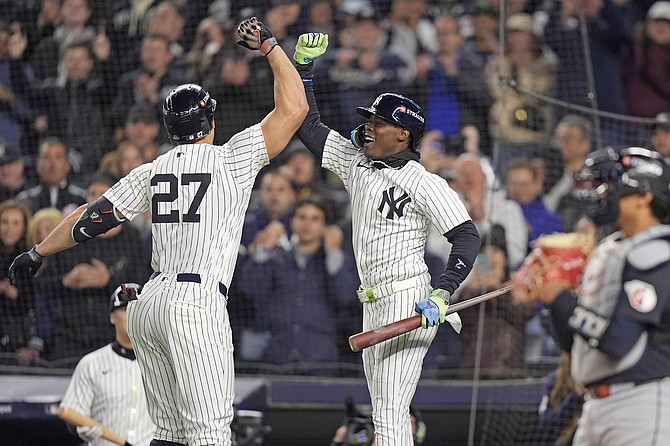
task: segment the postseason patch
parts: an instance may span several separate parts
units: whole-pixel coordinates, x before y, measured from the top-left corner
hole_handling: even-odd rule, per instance
[[[623,286],[629,300],[631,306],[636,310],[643,313],[648,313],[656,307],[657,303],[657,295],[654,287],[648,283],[636,279],[624,283]]]

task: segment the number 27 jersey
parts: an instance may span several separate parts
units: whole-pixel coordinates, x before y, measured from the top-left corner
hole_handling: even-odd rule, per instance
[[[238,252],[244,218],[257,174],[269,161],[260,125],[257,124],[235,135],[223,146],[204,144],[191,144],[179,145],[151,162],[136,168],[103,194],[129,220],[151,210],[152,228],[152,269],[166,273],[197,273],[211,277],[228,286],[231,280]]]

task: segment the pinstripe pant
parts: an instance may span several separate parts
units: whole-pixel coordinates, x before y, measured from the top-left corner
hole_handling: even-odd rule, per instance
[[[142,374],[146,393],[149,413],[156,426],[154,438],[196,446],[209,445],[220,445],[229,446],[231,442],[230,424],[233,418],[234,374],[232,335],[224,297],[215,288],[209,289],[197,283],[175,281],[175,275],[164,274],[145,285],[138,301],[131,302],[128,308],[128,329]]]
[[[414,446],[409,413],[409,407],[419,381],[424,358],[437,332],[437,326],[426,330],[420,328],[390,340],[386,341],[363,350],[363,364],[372,404],[372,414],[377,446]],[[377,301],[363,304],[363,331],[369,330],[414,315],[414,304],[429,295],[432,288],[428,285],[395,293],[391,296],[385,297]]]

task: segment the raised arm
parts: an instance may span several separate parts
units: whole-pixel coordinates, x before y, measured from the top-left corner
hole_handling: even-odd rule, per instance
[[[301,79],[290,60],[280,46],[268,28],[256,18],[243,21],[238,28],[238,33],[242,40],[237,43],[251,50],[258,50],[267,58],[274,75],[274,96],[275,108],[260,122],[269,158],[272,159],[282,152],[301,124],[307,113],[308,107],[304,90]]]

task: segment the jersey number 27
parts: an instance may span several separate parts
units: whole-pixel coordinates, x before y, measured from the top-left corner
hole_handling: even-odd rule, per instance
[[[167,183],[169,186],[169,191],[164,193],[157,193],[152,196],[152,223],[179,223],[179,210],[172,210],[168,213],[159,213],[159,203],[170,203],[174,201],[178,198],[179,188],[179,179],[173,174],[156,174],[151,179],[151,186],[155,186],[161,183]],[[182,215],[182,222],[200,222],[200,214],[197,213],[199,207],[208,188],[211,183],[211,173],[183,173],[181,176],[181,185],[186,186],[192,183],[199,183],[198,188],[188,208],[187,212]]]

